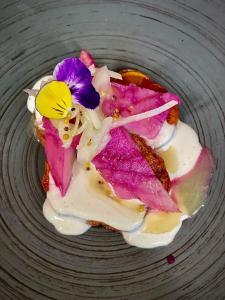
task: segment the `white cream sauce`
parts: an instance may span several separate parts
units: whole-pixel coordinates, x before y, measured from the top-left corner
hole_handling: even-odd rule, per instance
[[[69,235],[78,235],[82,234],[88,230],[91,226],[86,223],[86,220],[84,220],[70,216],[65,215],[61,215],[54,210],[50,202],[51,201],[46,200],[43,206],[43,213],[45,217],[49,222],[53,224],[56,230],[62,234]]]
[[[144,222],[137,230],[136,230],[128,232],[122,232],[122,234],[126,242],[131,245],[134,246],[142,248],[153,248],[167,245],[173,241],[182,224],[182,221],[186,219],[188,217],[184,216],[181,219],[179,224],[172,230],[168,232],[158,234],[148,233],[144,232],[145,224]]]
[[[199,141],[197,133],[189,126],[183,122],[179,121],[173,138],[169,141],[167,145],[164,146],[162,150],[168,149],[169,147],[173,147],[175,150],[176,154],[177,164],[178,164],[177,171],[173,172],[169,172],[170,179],[174,179],[174,178],[182,176],[190,171],[194,166],[199,156],[202,149],[202,147]]]
[[[169,149],[169,147],[173,147],[175,151],[177,163],[177,170],[174,172],[168,172],[171,179],[182,176],[191,170],[194,166],[200,154],[202,147],[199,141],[198,136],[194,130],[188,125],[183,122],[179,121],[176,126],[170,125],[166,122],[163,126],[158,136],[155,140],[153,145],[152,140],[148,140],[148,144],[154,148],[159,151],[165,151]]]
[[[75,162],[74,169],[74,173],[68,190],[65,196],[61,197],[59,190],[51,177],[49,189],[47,193],[47,199],[57,213],[61,215],[68,215],[72,217],[77,217],[82,219],[102,222],[122,231],[132,230],[137,227],[142,223],[145,213],[143,203],[136,199],[127,200],[123,200],[116,198],[108,184],[105,182],[95,168],[93,164],[89,165],[90,170],[87,171],[85,166],[82,166]]]

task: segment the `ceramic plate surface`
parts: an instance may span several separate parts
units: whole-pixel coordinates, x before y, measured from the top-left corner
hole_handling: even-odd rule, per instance
[[[164,300],[185,299],[225,299],[225,184],[224,175],[225,153],[224,131],[225,95],[225,0],[168,0],[92,1],[86,0],[26,0],[0,0],[0,200],[0,300],[53,299],[61,300],[88,299],[160,299]],[[136,68],[148,74],[172,91],[177,93],[183,99],[182,118],[198,132],[201,142],[212,150],[216,165],[216,169],[205,206],[198,214],[184,223],[173,243],[168,246],[151,250],[140,249],[127,245],[119,233],[108,232],[103,229],[92,229],[85,234],[77,237],[60,235],[43,217],[42,208],[45,197],[40,185],[43,169],[44,153],[42,148],[31,135],[30,114],[26,108],[26,96],[22,90],[31,86],[37,79],[53,70],[54,65],[64,57],[78,56],[81,47],[90,51],[100,65],[107,64],[111,69],[126,68]],[[175,257],[175,262],[171,265],[167,263],[166,257],[171,254]]]

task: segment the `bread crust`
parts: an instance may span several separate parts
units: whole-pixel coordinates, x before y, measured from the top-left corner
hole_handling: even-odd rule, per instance
[[[152,169],[154,173],[159,180],[162,184],[165,190],[168,191],[170,190],[171,184],[169,176],[165,166],[164,160],[149,146],[146,144],[145,140],[136,134],[131,134],[132,138],[139,148],[140,151],[147,161]]]

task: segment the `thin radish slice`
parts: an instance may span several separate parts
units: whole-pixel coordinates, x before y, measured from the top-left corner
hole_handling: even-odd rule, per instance
[[[108,69],[108,73],[110,77],[115,79],[122,80],[122,76],[121,74],[114,71],[112,71]],[[99,68],[96,68],[93,63],[90,67],[89,65],[89,71],[90,71],[92,76],[94,76],[94,75]]]
[[[90,53],[85,50],[82,50],[80,54],[80,58],[79,56],[80,61],[86,65],[86,67],[90,67],[92,65],[96,66],[94,65],[96,65],[95,62]]]
[[[174,106],[178,104],[179,103],[175,100],[173,100],[159,107],[149,111],[134,115],[118,120],[120,121],[115,121],[112,126],[112,128],[116,128],[130,123],[135,122],[149,118],[156,116],[168,110]]]
[[[93,159],[93,162],[103,178],[111,184],[117,196],[125,200],[136,198],[143,202],[147,208],[165,211],[179,211],[175,203],[169,195],[155,175],[149,164],[140,152],[137,146],[124,127],[119,127],[110,131],[111,138],[104,149]]]

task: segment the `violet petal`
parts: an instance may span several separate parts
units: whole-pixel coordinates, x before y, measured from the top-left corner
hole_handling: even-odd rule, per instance
[[[92,78],[91,74],[87,67],[77,58],[67,58],[62,61],[56,65],[53,74],[54,79],[60,81],[64,81],[69,87],[75,101],[77,101],[81,104],[87,108],[93,109],[99,105],[100,96],[95,90],[91,82]]]
[[[88,84],[90,85],[86,86],[71,94],[73,95],[73,99],[78,102],[85,107],[90,109],[94,109],[95,108],[99,105],[100,101],[100,97],[99,95],[94,88],[92,84]]]
[[[68,84],[69,88],[74,88],[74,87],[78,89],[84,85],[90,83],[92,78],[91,75],[90,71],[88,69],[79,59],[75,58],[66,58],[56,65],[55,70],[54,68],[53,76],[55,80],[62,81],[66,82]]]

